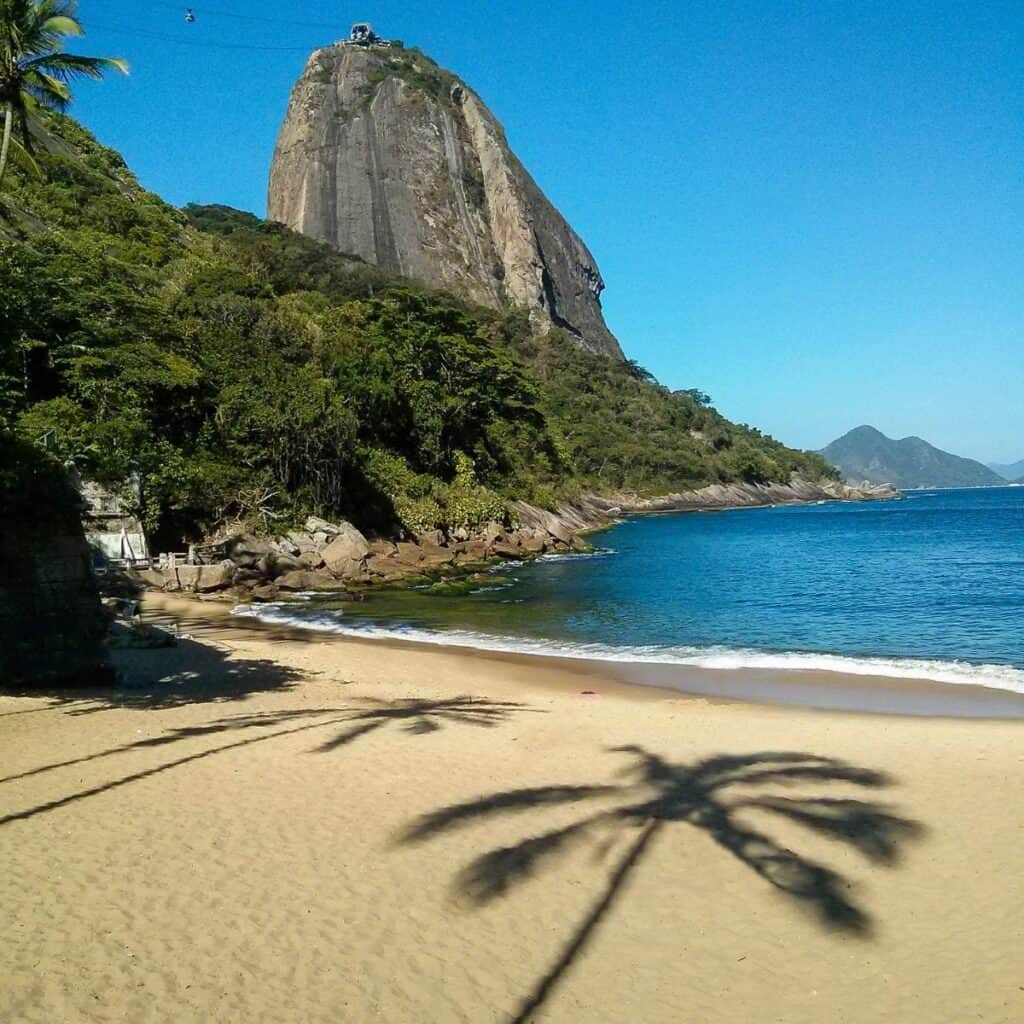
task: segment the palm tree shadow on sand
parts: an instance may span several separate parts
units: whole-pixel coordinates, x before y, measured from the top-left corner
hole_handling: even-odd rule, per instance
[[[170,729],[161,734],[70,759],[53,762],[0,778],[0,785],[17,782],[52,771],[195,740],[245,733],[245,737],[196,751],[0,817],[0,826],[34,817],[187,765],[279,738],[338,726],[339,730],[309,752],[329,754],[381,728],[397,723],[408,734],[419,736],[434,732],[446,726],[467,725],[492,729],[519,713],[542,713],[519,703],[468,696],[447,698],[410,698],[387,700],[366,697],[347,706],[280,710],[225,717],[203,724]]]
[[[828,838],[848,844],[873,861],[891,866],[898,861],[903,843],[923,833],[923,827],[881,805],[858,799],[757,792],[767,786],[782,787],[798,783],[844,783],[875,789],[891,785],[892,779],[883,773],[807,753],[770,751],[734,756],[720,755],[689,763],[672,763],[638,745],[612,748],[633,758],[619,785],[555,786],[512,790],[440,809],[418,819],[401,835],[401,842],[419,842],[459,827],[548,806],[615,800],[618,805],[587,814],[569,825],[481,855],[464,868],[455,879],[455,891],[478,907],[498,898],[562,854],[590,839],[609,849],[617,832],[635,833],[623,857],[618,862],[597,899],[512,1020],[522,1024],[540,1010],[592,938],[658,834],[668,826],[685,823],[705,832],[721,847],[783,893],[808,907],[825,927],[867,937],[871,924],[868,914],[853,901],[846,880],[830,868],[798,854],[738,819],[739,812],[757,810],[785,818]]]

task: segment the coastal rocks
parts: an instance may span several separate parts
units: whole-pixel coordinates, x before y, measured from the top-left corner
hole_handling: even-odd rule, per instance
[[[856,487],[836,481],[810,481],[794,478],[788,483],[745,483],[713,484],[699,489],[647,499],[626,495],[619,496],[618,501],[623,512],[674,511],[752,507],[781,504],[792,504],[834,500],[853,501],[896,498],[900,493],[888,485],[871,485]]]
[[[326,567],[334,576],[344,579],[358,579],[365,575],[365,560],[370,553],[370,547],[362,533],[349,523],[344,522],[337,525],[331,541],[320,553]]]
[[[206,593],[222,589],[231,585],[238,567],[231,561],[227,560],[215,566],[203,565],[181,565],[167,571],[165,578],[165,588],[200,593]],[[172,579],[166,579],[169,574]],[[166,585],[173,582],[173,586]]]
[[[414,540],[369,539],[349,522],[332,523],[314,516],[307,520],[303,531],[292,531],[277,540],[243,535],[201,549],[230,552],[230,557],[215,564],[182,566],[146,573],[148,583],[208,595],[231,588],[236,599],[275,600],[281,595],[310,590],[332,590],[341,595],[353,587],[425,580],[449,585],[456,578],[497,559],[518,560],[551,553],[588,550],[585,533],[610,525],[619,515],[652,512],[708,510],[841,500],[845,501],[897,497],[891,488],[873,486],[855,487],[833,481],[805,481],[795,478],[787,484],[722,483],[651,499],[628,494],[583,497],[554,511],[519,502],[512,504],[507,522],[489,521],[473,531],[457,527],[447,537],[439,530],[426,531]]]
[[[327,574],[301,570],[295,570],[276,579],[274,583],[278,590],[290,592],[317,591],[343,591],[347,588],[345,582]]]

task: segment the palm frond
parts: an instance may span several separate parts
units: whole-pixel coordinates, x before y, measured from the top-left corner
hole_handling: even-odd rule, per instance
[[[66,14],[54,14],[41,21],[38,31],[42,34],[54,36],[85,36],[85,31],[76,18]]]
[[[36,71],[65,81],[77,77],[101,78],[106,70],[115,70],[125,74],[129,73],[128,62],[121,58],[105,57],[92,57],[63,53],[48,53],[37,56],[24,64],[26,71]]]
[[[31,154],[18,139],[12,137],[10,145],[9,159],[11,163],[35,177],[40,179],[44,178],[44,174],[40,166]]]

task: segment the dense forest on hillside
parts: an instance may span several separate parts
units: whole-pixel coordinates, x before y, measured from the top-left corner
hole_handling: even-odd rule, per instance
[[[135,475],[141,480],[145,522],[167,544],[204,534],[234,520],[273,530],[309,512],[347,516],[363,528],[420,530],[499,518],[509,498],[550,505],[584,491],[662,493],[715,481],[761,481],[833,475],[819,455],[793,451],[753,429],[728,423],[699,391],[670,393],[638,366],[588,354],[557,330],[538,336],[521,313],[485,310],[387,275],[272,223],[223,207],[173,208],[140,187],[118,154],[100,145],[71,118],[53,116],[42,181],[13,168],[0,195],[0,428],[76,464],[83,474],[115,486]]]

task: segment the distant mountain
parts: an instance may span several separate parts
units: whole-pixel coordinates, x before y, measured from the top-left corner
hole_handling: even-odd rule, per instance
[[[1015,482],[1019,482],[1024,479],[1024,459],[1011,464],[988,463],[987,467],[1008,481]]]
[[[864,425],[850,431],[821,450],[821,454],[841,471],[845,479],[878,483],[890,483],[899,488],[929,487],[933,488],[1002,485],[1005,479],[981,463],[944,452],[918,437],[909,437],[897,440],[889,438],[873,427]]]

